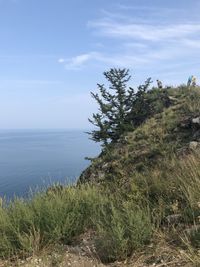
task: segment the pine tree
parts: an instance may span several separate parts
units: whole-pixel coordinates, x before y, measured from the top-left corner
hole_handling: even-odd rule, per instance
[[[145,82],[144,84],[139,86],[136,93],[135,94],[134,100],[133,100],[131,109],[127,117],[127,121],[132,124],[133,128],[135,128],[142,124],[152,113],[152,104],[150,99],[149,98],[148,90],[149,90],[150,85],[152,82],[151,78],[148,78]]]
[[[91,139],[97,142],[102,142],[103,145],[106,146],[111,142],[117,142],[123,132],[127,130],[130,124],[127,120],[127,115],[131,110],[133,103],[135,94],[132,88],[127,89],[127,84],[131,77],[128,69],[119,69],[113,68],[108,71],[103,73],[105,77],[109,83],[109,87],[107,90],[103,84],[97,84],[100,95],[97,93],[91,93],[92,97],[95,99],[99,106],[99,113],[93,114],[92,119],[88,120],[98,129],[96,129],[89,133],[91,135]]]

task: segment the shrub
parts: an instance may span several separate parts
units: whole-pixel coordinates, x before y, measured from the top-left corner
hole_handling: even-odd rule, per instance
[[[128,202],[121,205],[117,206],[115,202],[111,202],[106,205],[100,210],[99,219],[96,223],[97,230],[98,234],[96,240],[96,245],[98,254],[103,262],[107,262],[124,259],[132,253],[136,249],[141,248],[145,244],[149,242],[151,236],[152,230],[152,226],[150,221],[150,217],[148,213],[145,209],[140,209],[132,204]]]
[[[17,199],[4,208],[0,208],[0,257],[11,256],[17,253],[25,255],[32,254],[49,245],[57,242],[61,242],[67,244],[71,243],[74,238],[84,231],[88,227],[92,225],[91,220],[91,215],[95,209],[99,201],[98,198],[101,198],[101,194],[95,189],[85,186],[78,188],[68,187],[64,190],[58,193],[53,191],[52,194],[40,193],[30,200]]]

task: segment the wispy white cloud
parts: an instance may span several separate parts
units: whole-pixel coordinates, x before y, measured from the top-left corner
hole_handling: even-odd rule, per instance
[[[72,58],[71,62],[69,62],[72,66],[77,67],[78,67],[84,64],[85,63],[89,60],[93,58],[96,58],[96,53],[91,52],[87,54],[82,54],[77,56],[73,58]]]
[[[111,54],[108,52],[89,52],[85,54],[81,54],[71,58],[67,59],[60,59],[59,62],[65,65],[66,70],[79,70],[86,66],[90,64],[97,65],[101,65],[105,67],[110,67],[114,66],[131,68],[140,67],[145,68],[145,66],[151,65],[152,67],[159,64],[160,62],[164,62],[171,61],[177,60],[188,56],[193,55],[194,51],[200,48],[199,42],[194,40],[192,41],[187,39],[181,40],[181,45],[175,41],[167,42],[166,44],[154,47],[147,44],[130,42],[124,42],[122,43],[120,51]]]
[[[177,24],[161,25],[163,26],[156,25],[129,23],[122,23],[112,20],[103,19],[95,21],[89,23],[89,26],[95,29],[98,33],[107,37],[124,38],[129,39],[133,39],[151,41],[171,40],[183,38],[194,35],[200,34],[200,24]]]
[[[87,53],[78,55],[61,62],[65,64],[66,69],[79,69],[85,66],[91,66],[91,64],[104,66],[104,68],[115,66],[133,68],[139,68],[144,70],[148,68],[148,70],[157,69],[157,72],[164,70],[171,64],[172,67],[176,62],[181,67],[183,62],[187,61],[190,66],[192,60],[196,62],[200,58],[198,54],[200,46],[200,20],[189,19],[183,16],[183,19],[178,15],[174,21],[168,18],[167,14],[176,14],[179,10],[167,8],[136,6],[131,8],[142,11],[147,16],[142,16],[136,12],[134,17],[130,15],[130,11],[131,7],[119,5],[116,12],[110,12],[102,9],[102,18],[87,22],[87,26],[92,32],[94,38],[98,38],[104,46],[97,48],[94,52],[87,51]],[[160,18],[165,16],[165,19],[159,21],[150,15],[158,13]],[[181,14],[185,11],[180,10]]]
[[[71,58],[63,59],[65,58],[61,58],[57,61],[60,63],[64,64],[66,69],[71,70],[77,70],[81,68],[87,63],[92,60],[100,60],[101,56],[101,54],[97,52],[91,52],[87,53],[81,54]]]
[[[159,59],[164,58],[167,56],[164,51],[163,52],[156,55],[152,54],[147,54],[142,56],[129,53],[117,53],[113,55],[109,55],[108,53],[93,52],[86,54],[78,55],[70,59],[65,59],[67,60],[60,62],[65,64],[65,69],[70,70],[80,70],[86,65],[91,63],[97,65],[101,64],[102,66],[107,67],[115,66],[122,67],[132,67],[136,65],[140,66],[141,65],[148,64],[152,59],[153,58],[157,58]]]
[[[124,11],[134,10],[151,11],[157,11],[161,12],[162,10],[163,12],[170,11],[168,12],[176,11],[180,11],[180,7],[179,9],[174,9],[163,7],[148,6],[142,5],[127,5],[123,4],[119,3],[121,4],[116,4],[116,8],[120,10],[126,10]]]

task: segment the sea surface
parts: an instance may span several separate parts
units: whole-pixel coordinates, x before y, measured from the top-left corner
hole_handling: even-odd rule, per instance
[[[42,188],[44,188],[56,182],[63,183],[71,183],[75,182],[80,174],[90,163],[85,157],[94,157],[98,155],[100,151],[100,146],[90,140],[84,131],[74,130],[0,130],[0,196],[10,198],[14,196],[25,197],[32,191],[34,192]]]

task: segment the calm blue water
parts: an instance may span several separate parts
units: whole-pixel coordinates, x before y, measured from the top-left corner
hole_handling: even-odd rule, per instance
[[[76,181],[82,170],[84,170],[90,163],[83,158],[86,156],[91,157],[99,155],[100,150],[99,146],[88,139],[88,135],[81,131],[62,131],[24,130],[14,130],[10,131],[2,130],[0,132],[0,196],[12,197],[13,195],[22,196],[26,196],[31,187],[34,191],[36,187],[43,187],[57,181],[63,183]]]

